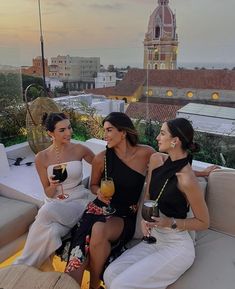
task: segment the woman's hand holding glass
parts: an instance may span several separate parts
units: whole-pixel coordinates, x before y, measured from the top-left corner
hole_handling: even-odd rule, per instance
[[[99,188],[96,193],[97,194],[97,198],[104,203],[108,205],[109,205],[111,198],[108,198],[103,195],[100,188]]]
[[[106,203],[108,203],[108,207],[106,209],[106,213],[107,215],[112,214],[117,211],[110,206],[110,201],[112,197],[115,192],[115,188],[114,183],[112,178],[108,177],[109,178],[102,178],[101,180],[101,184],[100,191],[103,196],[106,200]]]
[[[151,228],[156,226],[150,224],[155,222],[152,217],[155,216],[155,217],[159,217],[159,211],[157,202],[152,200],[145,200],[142,206],[142,217],[145,221],[146,225],[146,229],[144,229],[144,236],[143,240],[148,243],[151,244],[156,242],[156,238],[152,236],[151,235]]]
[[[59,184],[59,180],[56,180],[54,179],[54,175],[53,175],[49,177],[49,181],[50,185],[52,188],[56,188]]]

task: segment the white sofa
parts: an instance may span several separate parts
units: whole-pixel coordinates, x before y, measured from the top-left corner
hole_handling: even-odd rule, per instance
[[[38,211],[38,207],[33,203],[28,202],[14,198],[9,198],[2,195],[0,190],[0,263],[14,254],[23,248],[24,243],[26,239],[29,227],[33,222]]]
[[[235,170],[222,169],[211,173],[208,179],[208,185],[204,179],[200,179],[202,188],[205,188],[205,195],[210,215],[211,223],[209,229],[205,231],[196,233],[196,258],[193,266],[174,283],[167,288],[170,289],[229,289],[234,288],[235,280],[235,227],[234,223],[235,217]],[[9,244],[0,245],[0,263],[8,255],[13,252],[12,247],[16,250],[17,246],[24,238],[25,234],[23,232],[21,236],[17,236],[16,240],[12,240]],[[37,211],[37,206],[33,205],[30,209],[26,203],[26,207],[30,210],[30,218],[26,217],[27,223],[23,224],[26,232],[28,225],[32,222]],[[13,199],[17,199],[17,192],[7,192],[1,183],[0,190],[0,195],[9,196]],[[139,221],[140,215],[137,222],[134,242],[138,242],[141,237],[141,233]],[[5,215],[11,215],[12,210],[6,213],[0,208],[0,224]],[[14,234],[14,227],[20,227],[18,221],[13,220],[11,227]],[[96,147],[96,140],[91,140],[88,146],[94,145],[94,151]],[[105,143],[101,143],[96,153],[104,149]],[[0,233],[4,231],[0,228]],[[28,201],[28,198],[22,201]],[[87,167],[87,172],[90,170]],[[25,220],[23,216],[22,221]],[[2,202],[0,200],[0,206]]]

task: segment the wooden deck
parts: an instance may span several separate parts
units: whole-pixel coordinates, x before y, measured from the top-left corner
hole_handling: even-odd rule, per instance
[[[25,287],[25,285],[24,280],[20,280],[22,279],[24,274],[29,275],[31,270],[24,272],[26,271],[22,268],[19,269],[15,271],[14,272],[14,277],[12,276],[13,281],[11,281],[10,285],[6,285],[8,281],[9,282],[10,278],[9,276],[9,279],[4,279],[6,272],[2,270],[0,270],[0,288],[9,289],[15,289],[19,288],[30,289],[34,289],[34,282],[31,282],[31,284],[29,287]],[[61,279],[61,276],[66,275],[68,274],[63,274],[65,267],[65,262],[61,262],[59,258],[60,257],[54,256],[53,261],[54,273],[59,273],[53,278]],[[11,268],[9,267],[13,262],[21,253],[21,250],[19,252],[5,261],[0,264],[0,269],[3,268]],[[81,289],[89,289],[89,272],[85,271]],[[42,278],[42,282],[43,282],[44,278],[48,278],[48,273],[47,268],[44,267],[42,268],[43,272],[40,271],[40,274],[38,278]],[[60,289],[60,287],[43,287],[43,283],[42,283],[42,287],[39,287],[40,283],[37,283],[37,289],[47,289],[51,288],[56,289]],[[68,287],[67,285],[63,287],[61,287],[61,289],[68,288],[72,289],[77,287]],[[63,282],[60,284],[65,284],[63,283],[67,281],[63,278],[61,282]],[[33,273],[36,274],[38,273]]]

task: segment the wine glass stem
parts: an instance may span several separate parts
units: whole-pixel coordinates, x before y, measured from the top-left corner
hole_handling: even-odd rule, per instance
[[[64,191],[62,183],[61,186],[61,193],[64,197]]]

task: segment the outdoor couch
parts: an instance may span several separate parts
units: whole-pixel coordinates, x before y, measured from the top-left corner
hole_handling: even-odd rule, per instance
[[[38,211],[38,208],[36,204],[27,201],[11,198],[6,197],[2,195],[0,190],[0,263],[14,254],[18,251],[23,248],[24,243],[26,239],[29,227],[33,222]]]
[[[208,184],[204,179],[200,179],[200,183],[203,189],[205,188],[205,196],[210,215],[210,229],[195,234],[191,231],[193,239],[195,237],[196,258],[194,263],[191,268],[180,277],[174,284],[171,285],[166,289],[229,289],[234,288],[235,280],[235,227],[234,223],[235,217],[235,170],[223,169],[211,173],[208,179]],[[135,234],[133,242],[137,242],[142,238],[140,227],[140,213],[139,211]],[[25,210],[29,209],[29,215],[32,220],[37,211],[36,207],[29,208],[27,204]],[[11,233],[18,230],[20,226],[17,220],[17,226],[13,224]],[[4,217],[5,213],[0,209],[0,221]],[[7,244],[3,244],[0,249],[1,254]],[[22,223],[26,231],[29,224]],[[0,201],[10,202],[5,198]],[[21,204],[17,203],[16,207],[20,208]],[[9,235],[13,239],[13,235]],[[0,240],[2,240],[1,235]]]

